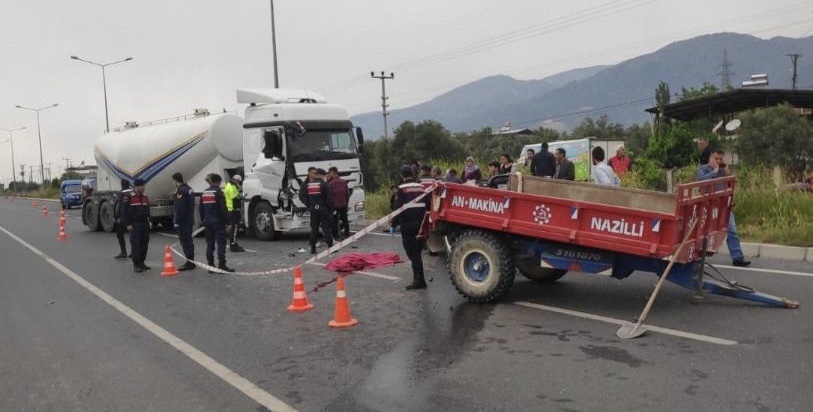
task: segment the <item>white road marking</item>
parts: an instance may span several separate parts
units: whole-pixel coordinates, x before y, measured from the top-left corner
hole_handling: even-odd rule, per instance
[[[260,388],[250,381],[244,378],[217,361],[171,333],[97,287],[24,240],[0,226],[1,230],[50,264],[71,279],[133,321],[194,361],[236,389],[242,392],[250,398],[271,411],[296,411],[294,408]]]
[[[739,267],[724,265],[719,265],[715,264],[714,266],[718,268],[722,268],[739,270],[743,271],[762,272],[798,276],[809,277],[813,277],[813,273],[798,272],[792,271],[788,271],[771,269],[759,268],[743,267]]]
[[[178,235],[177,235],[166,233],[159,232],[156,234],[167,237],[178,238]]]
[[[548,311],[561,314],[617,325],[621,326],[630,323],[623,320],[577,311],[538,304],[521,301],[514,304],[530,308]],[[739,344],[738,342],[731,340],[693,333],[643,324],[642,326],[647,330],[674,336],[727,346]]]
[[[401,278],[393,276],[378,273],[363,271],[354,271],[353,273],[361,274],[367,276],[378,278],[395,281],[400,281]],[[327,265],[319,262],[308,262],[308,264],[315,265],[323,267]]]

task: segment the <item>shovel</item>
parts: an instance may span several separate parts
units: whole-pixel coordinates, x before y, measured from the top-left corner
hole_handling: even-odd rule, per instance
[[[683,241],[678,245],[677,250],[673,253],[665,270],[656,285],[654,290],[636,323],[625,322],[617,331],[616,334],[620,339],[633,339],[641,336],[646,332],[646,328],[642,326],[643,323],[648,314],[661,287],[667,278],[674,264],[676,259],[691,236],[694,230],[696,224],[699,219],[695,219],[684,237]]]

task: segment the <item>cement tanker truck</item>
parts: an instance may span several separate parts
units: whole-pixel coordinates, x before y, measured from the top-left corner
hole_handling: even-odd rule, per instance
[[[296,195],[311,166],[322,168],[337,167],[341,178],[347,180],[351,194],[347,216],[351,222],[364,220],[364,190],[358,155],[364,140],[360,129],[354,129],[344,108],[326,102],[323,97],[307,91],[282,89],[237,90],[238,103],[248,104],[245,110],[245,120],[233,114],[211,114],[200,109],[191,115],[140,124],[131,123],[104,135],[97,141],[94,153],[99,167],[96,190],[84,200],[82,220],[92,230],[114,231],[115,227],[113,212],[117,206],[121,178],[131,182],[139,177],[147,182],[147,194],[150,198],[153,224],[171,227],[175,186],[170,178],[173,173],[181,172],[193,189],[199,192],[206,188],[205,175],[217,172],[226,178],[235,173],[243,174],[243,218],[245,226],[259,238],[271,240],[288,231],[309,228],[309,215]]]

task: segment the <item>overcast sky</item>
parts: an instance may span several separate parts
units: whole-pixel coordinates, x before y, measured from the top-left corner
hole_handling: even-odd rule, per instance
[[[727,31],[752,34],[765,39],[776,36],[803,37],[813,34],[813,1],[770,0],[682,0],[573,0],[569,1],[513,0],[275,0],[280,87],[312,89],[347,107],[352,114],[380,109],[380,81],[370,78],[370,71],[395,71],[395,79],[386,83],[392,109],[411,106],[464,84],[490,75],[505,74],[520,79],[536,79],[574,68],[616,63],[701,34]],[[195,108],[243,110],[235,101],[236,87],[273,87],[273,73],[269,0],[1,0],[0,11],[0,54],[4,61],[0,69],[0,128],[28,127],[13,134],[16,164],[39,165],[35,113],[15,108],[19,105],[37,108],[58,102],[59,106],[40,112],[44,162],[52,162],[53,174],[65,167],[65,158],[94,165],[93,143],[105,130],[101,68],[68,58],[73,55],[104,64],[132,56],[134,60],[106,67],[110,128],[129,120],[142,121],[186,114]],[[11,181],[10,144],[0,144],[0,182]],[[0,130],[0,142],[9,136]]]

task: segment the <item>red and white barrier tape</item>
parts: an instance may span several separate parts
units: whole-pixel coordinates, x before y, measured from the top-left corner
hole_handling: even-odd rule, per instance
[[[300,265],[266,271],[256,272],[227,272],[213,266],[192,260],[195,265],[213,272],[231,275],[246,276],[260,276],[284,273],[293,271],[295,267],[310,263],[325,257],[338,250],[358,240],[384,224],[388,224],[391,219],[401,213],[408,208],[420,201],[438,186],[435,184],[425,190],[425,192],[410,202],[405,204],[399,208],[357,232],[352,236],[340,242],[336,243],[331,247],[317,254],[304,262]],[[174,248],[179,244],[176,243],[170,246],[170,250],[176,255],[186,261],[190,261],[180,252]]]

